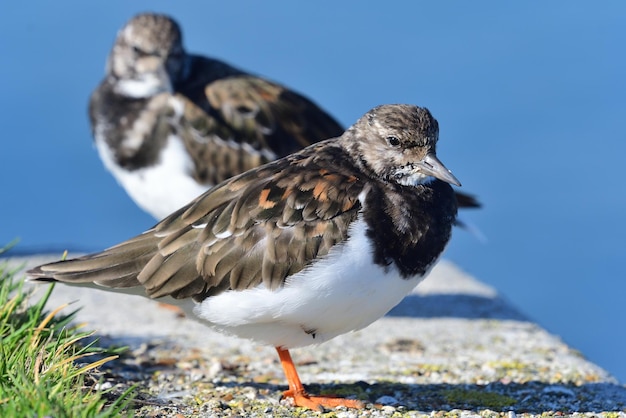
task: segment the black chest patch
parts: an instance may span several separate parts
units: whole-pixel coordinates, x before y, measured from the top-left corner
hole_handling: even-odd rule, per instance
[[[364,217],[368,227],[367,235],[374,242],[374,263],[385,267],[394,263],[404,278],[424,275],[443,251],[451,235],[451,231],[457,212],[457,204],[452,187],[438,179],[427,184],[416,187],[400,186],[387,190],[376,186],[367,194],[364,212]]]

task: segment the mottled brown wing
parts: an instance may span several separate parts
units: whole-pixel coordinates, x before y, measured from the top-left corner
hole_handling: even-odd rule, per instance
[[[194,164],[192,175],[200,184],[214,185],[222,182],[234,176],[276,159],[276,155],[256,149],[244,142],[234,140],[237,138],[242,139],[241,134],[234,131],[230,125],[223,123],[220,119],[210,115],[182,94],[176,94],[174,98],[184,110],[182,115],[175,125],[178,135],[182,140]]]
[[[332,246],[346,239],[349,225],[356,217],[360,204],[357,197],[363,188],[363,183],[356,176],[328,170],[332,161],[322,160],[325,164],[316,164],[314,156],[302,159],[297,155],[244,174],[214,189],[177,213],[165,219],[155,227],[154,235],[159,237],[159,253],[138,276],[140,282],[152,291],[153,298],[171,293],[174,297],[194,296],[200,299],[226,289],[245,289],[263,283],[270,289],[281,287],[286,277],[299,271],[316,257],[327,254]],[[195,260],[195,271],[188,271],[187,262]]]
[[[184,115],[179,122],[179,136],[183,138],[186,147],[192,157],[195,168],[193,175],[200,183],[217,184],[231,177],[268,162],[292,153],[321,140],[339,136],[343,133],[343,128],[329,115],[308,99],[281,86],[257,77],[246,75],[231,75],[206,84],[204,97],[189,98],[180,93],[175,95],[184,107]]]
[[[327,254],[332,246],[346,239],[350,223],[356,218],[360,205],[358,197],[364,186],[362,180],[346,171],[330,169],[336,162],[329,158],[318,158],[314,147],[308,154],[298,154],[241,175],[211,190],[141,235],[100,253],[79,259],[42,266],[28,273],[42,281],[48,278],[69,282],[95,282],[104,286],[115,287],[144,286],[148,295],[154,298],[170,295],[176,298],[192,297],[198,301],[227,289],[242,290],[263,283],[270,289],[280,288],[287,277],[301,270],[315,258]]]
[[[205,109],[206,113],[216,112],[235,132],[243,140],[249,143],[256,149],[268,148],[278,157],[287,155],[318,141],[339,136],[343,133],[344,129],[327,113],[307,98],[280,85],[265,79],[249,75],[232,75],[214,81],[208,84],[205,89],[206,98],[210,109]]]

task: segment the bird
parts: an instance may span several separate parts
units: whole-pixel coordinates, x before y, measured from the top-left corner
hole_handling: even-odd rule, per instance
[[[107,60],[106,75],[91,95],[89,103],[89,117],[96,147],[103,163],[139,206],[154,217],[160,219],[187,203],[214,185],[234,175],[284,156],[320,140],[341,135],[344,130],[337,121],[308,98],[275,82],[253,75],[219,60],[187,53],[184,48],[181,29],[177,22],[166,14],[142,13],[131,18],[119,31]]]
[[[366,327],[397,305],[427,274],[440,257],[450,239],[458,205],[452,185],[461,186],[457,179],[435,155],[439,132],[438,123],[427,108],[406,104],[392,104],[373,107],[339,137],[319,142],[287,156],[232,177],[209,190],[141,234],[101,252],[73,259],[45,264],[28,271],[31,281],[55,281],[140,295],[174,304],[196,319],[218,331],[275,347],[288,382],[288,389],[282,394],[296,405],[316,410],[341,406],[360,409],[364,403],[354,399],[311,395],[305,390],[291,358],[290,349],[322,343],[342,334]]]
[[[244,71],[219,60],[186,52],[180,26],[172,17],[163,14],[141,13],[130,19],[119,31],[107,60],[106,75],[91,95],[89,103],[89,117],[96,149],[104,165],[140,208],[159,220],[186,204],[213,186],[237,174],[287,155],[319,141],[340,136],[345,130],[332,116],[308,98],[280,84]],[[473,196],[458,192],[459,206],[468,208],[481,206]]]

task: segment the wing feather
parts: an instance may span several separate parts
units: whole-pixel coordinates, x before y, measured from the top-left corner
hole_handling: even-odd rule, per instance
[[[331,141],[324,146],[308,148],[299,155],[282,159],[238,176],[207,192],[188,205],[163,220],[149,231],[98,254],[43,266],[30,272],[33,276],[42,279],[49,277],[68,282],[95,282],[104,286],[123,287],[141,284],[149,296],[156,298],[169,295],[175,297],[193,297],[198,300],[228,289],[241,290],[263,284],[271,289],[281,288],[289,276],[303,269],[316,258],[326,255],[333,246],[347,239],[350,222],[355,220],[360,209],[358,197],[365,184],[341,163],[348,155]]]

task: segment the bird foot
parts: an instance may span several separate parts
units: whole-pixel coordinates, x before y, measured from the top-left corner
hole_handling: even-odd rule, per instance
[[[349,408],[361,409],[365,406],[362,401],[337,397],[331,395],[327,396],[313,396],[303,391],[295,393],[291,390],[288,390],[283,393],[283,398],[289,398],[293,399],[294,405],[297,406],[302,407],[321,412],[325,409],[333,409],[342,406]]]
[[[180,308],[174,305],[162,302],[158,302],[158,306],[164,309],[169,310],[173,312],[177,318],[182,318],[186,317],[186,315],[184,311]]]

